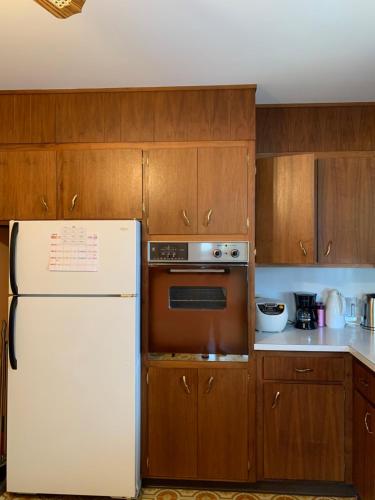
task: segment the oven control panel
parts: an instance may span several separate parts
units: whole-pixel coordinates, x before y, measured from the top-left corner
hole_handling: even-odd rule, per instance
[[[182,263],[210,263],[217,262],[248,263],[248,257],[249,251],[248,246],[248,242],[237,242],[148,242],[148,261],[156,263],[181,262]]]

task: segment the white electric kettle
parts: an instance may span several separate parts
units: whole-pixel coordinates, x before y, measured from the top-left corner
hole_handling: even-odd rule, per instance
[[[336,289],[329,290],[328,297],[326,303],[326,323],[327,327],[334,328],[342,328],[345,326],[344,309],[344,298],[342,294]]]

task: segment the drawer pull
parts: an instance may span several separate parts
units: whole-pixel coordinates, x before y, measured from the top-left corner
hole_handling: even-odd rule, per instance
[[[205,391],[206,395],[207,394],[211,392],[214,379],[214,377],[212,376],[210,376],[207,382],[207,387]]]
[[[280,397],[280,393],[281,392],[277,391],[274,397],[273,404],[272,402],[272,407],[271,407],[272,409],[276,408],[278,401]]]
[[[183,383],[184,389],[187,394],[191,394],[191,389],[187,382],[186,376],[184,374],[181,379]]]
[[[369,384],[367,380],[362,378],[359,379],[359,380],[361,384],[362,385],[367,388],[369,387]]]
[[[303,369],[295,368],[295,371],[298,373],[309,373],[315,371],[311,368],[307,368]]]
[[[374,434],[374,432],[370,430],[370,428],[368,424],[368,417],[369,417],[372,415],[368,412],[366,412],[364,420],[366,429],[369,434]]]

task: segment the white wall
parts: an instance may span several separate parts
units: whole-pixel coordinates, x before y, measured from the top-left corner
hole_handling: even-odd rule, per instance
[[[255,292],[257,296],[281,299],[287,303],[289,314],[289,318],[293,320],[295,315],[295,305],[293,292],[300,291],[317,293],[317,300],[325,302],[328,290],[334,288],[338,289],[345,297],[355,296],[361,299],[364,293],[375,293],[375,268],[331,268],[309,267],[305,268],[301,267],[257,267],[255,274]]]

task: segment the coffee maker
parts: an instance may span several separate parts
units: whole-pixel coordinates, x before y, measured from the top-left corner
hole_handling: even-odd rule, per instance
[[[294,292],[295,299],[296,305],[296,316],[295,327],[299,329],[308,330],[312,330],[317,328],[316,294],[312,293],[300,292]]]

